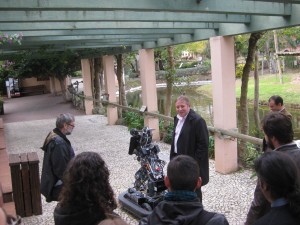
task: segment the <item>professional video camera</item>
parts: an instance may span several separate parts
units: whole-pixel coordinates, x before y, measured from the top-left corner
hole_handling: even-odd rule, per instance
[[[133,129],[132,128],[130,132],[131,136],[129,150],[128,154],[131,155],[135,154],[136,158],[135,159],[139,162],[141,166],[139,170],[135,173],[135,178],[134,187],[128,188],[127,191],[119,195],[119,201],[121,205],[124,209],[129,211],[136,216],[140,218],[149,214],[153,209],[163,198],[166,188],[164,184],[164,174],[163,169],[166,163],[164,160],[159,159],[158,154],[160,150],[158,145],[152,143],[152,129],[145,127],[141,130]]]

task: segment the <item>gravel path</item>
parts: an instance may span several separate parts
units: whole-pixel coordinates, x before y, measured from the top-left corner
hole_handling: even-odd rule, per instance
[[[100,153],[105,160],[111,172],[110,181],[117,197],[122,192],[131,187],[134,180],[134,174],[140,166],[133,156],[128,155],[128,151],[130,135],[126,127],[117,125],[113,126],[107,125],[107,118],[100,115],[76,115],[76,126],[72,134],[69,138],[75,150],[75,154],[85,151],[94,151]],[[247,212],[252,198],[256,180],[250,179],[252,172],[246,170],[228,175],[222,175],[215,172],[214,161],[210,160],[210,182],[203,189],[203,202],[205,209],[220,212],[225,214],[230,224],[235,225],[239,225],[243,224]],[[7,143],[7,148],[9,153],[37,152],[40,160],[40,173],[43,157],[43,153],[40,149],[45,137],[55,124],[55,119],[44,119],[40,120],[6,123],[4,126]],[[53,209],[57,203],[47,203],[42,197],[43,215],[28,217],[23,219],[25,225],[53,225]],[[119,208],[115,211],[120,214],[124,220],[131,224],[138,224],[137,220]],[[161,150],[160,158],[167,159],[170,146],[164,143],[158,143]]]

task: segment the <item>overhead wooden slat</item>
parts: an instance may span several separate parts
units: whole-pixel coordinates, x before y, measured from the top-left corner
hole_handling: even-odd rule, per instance
[[[145,48],[155,48],[208,39],[215,36],[233,35],[300,25],[300,0],[165,0],[74,0],[70,1],[54,0],[0,0],[0,32],[10,34],[23,33],[22,45],[2,45],[0,51],[0,57],[10,56],[24,50],[44,48],[49,49],[52,55],[55,51],[59,52],[69,49],[80,52],[86,57],[90,51],[91,55],[120,53]],[[95,53],[94,49],[101,49]]]
[[[83,9],[90,10],[124,10],[147,11],[172,11],[195,12],[225,13],[224,12],[239,14],[250,14],[288,15],[291,8],[291,4],[276,2],[249,1],[239,0],[228,0],[224,1],[216,0],[203,0],[199,1],[193,0],[137,0],[100,0],[84,0],[86,1],[78,0],[67,1],[55,0],[1,0],[0,3],[2,7],[0,8],[7,10],[34,10],[38,9],[45,10],[79,10]]]
[[[207,28],[215,29],[219,28],[217,23],[209,23],[187,22],[127,22],[120,21],[118,22],[110,22],[104,21],[102,22],[42,22],[32,23],[28,22],[18,23],[12,22],[14,23],[5,23],[1,22],[0,27],[2,30],[9,31],[15,31],[38,30],[64,30],[95,29],[120,29],[133,28],[154,29],[168,29],[172,28],[183,29],[187,28],[196,29],[209,29]]]
[[[108,11],[85,11],[81,10],[73,11],[41,11],[17,11],[11,10],[13,11],[2,11],[0,14],[0,22],[20,22],[24,21],[29,22],[49,22],[86,21],[92,22],[93,21],[156,21],[173,22],[177,21],[186,22],[202,22],[245,23],[250,23],[250,15],[243,15],[220,13],[219,14],[213,13],[199,13],[177,12],[148,12],[126,11],[122,10]]]
[[[189,33],[190,34],[194,32],[194,29],[179,29],[175,28],[165,29],[151,29],[137,28],[131,29],[133,28],[129,28],[127,29],[102,29],[94,30],[90,29],[72,30],[46,30],[22,31],[25,39],[25,37],[29,37],[60,36],[73,36],[75,37],[85,35],[118,35],[135,34],[137,35],[142,34],[140,35],[146,34],[144,35],[153,34],[162,34],[160,35],[169,34],[181,34],[179,33],[185,34]],[[11,35],[17,33],[14,31],[7,31],[6,33]]]

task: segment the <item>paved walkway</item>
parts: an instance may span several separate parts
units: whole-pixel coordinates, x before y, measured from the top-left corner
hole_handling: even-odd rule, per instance
[[[49,131],[54,127],[56,115],[60,112],[70,112],[76,115],[76,126],[72,134],[69,138],[74,146],[76,154],[85,151],[94,151],[100,153],[105,160],[111,172],[111,183],[116,195],[116,196],[131,186],[134,180],[134,174],[139,167],[138,163],[133,156],[127,155],[128,151],[130,135],[126,127],[117,125],[113,126],[107,125],[107,118],[100,115],[84,115],[65,104],[61,104],[59,99],[55,97],[57,104],[49,95],[41,95],[10,100],[4,104],[8,114],[4,116],[4,126],[7,142],[7,148],[10,153],[16,153],[37,151],[40,161],[40,169],[42,164],[43,154],[40,148],[45,137]],[[228,175],[222,175],[214,171],[214,161],[210,160],[210,183],[203,188],[203,203],[206,209],[224,213],[231,224],[242,225],[252,198],[255,185],[255,180],[250,179],[252,172],[248,171],[243,171]],[[43,215],[23,218],[25,225],[53,225],[53,209],[57,203],[47,203],[42,197],[43,205]],[[136,224],[139,222],[131,216],[119,209],[115,210],[130,224]],[[167,158],[170,146],[164,143],[158,143],[162,151],[161,158]],[[45,103],[48,113],[38,108],[34,109],[28,105],[42,105]],[[20,108],[25,114],[28,109],[31,115],[21,115]],[[13,108],[18,109],[19,112],[12,111]],[[56,106],[55,110],[49,105]],[[17,101],[19,105],[14,105]],[[25,102],[25,106],[21,106]],[[12,118],[15,114],[16,118]]]

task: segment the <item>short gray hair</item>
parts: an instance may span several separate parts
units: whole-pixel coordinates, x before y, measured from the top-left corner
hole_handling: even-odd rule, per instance
[[[60,129],[63,128],[64,124],[65,123],[70,124],[70,123],[75,121],[74,115],[73,115],[69,113],[64,113],[60,114],[57,118],[56,123],[56,128]]]
[[[185,95],[181,95],[176,99],[176,103],[178,101],[183,101],[184,102],[189,106],[190,106],[190,102],[188,98],[188,97],[185,96]]]

